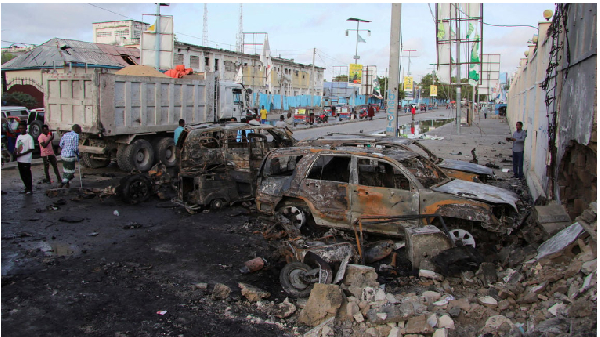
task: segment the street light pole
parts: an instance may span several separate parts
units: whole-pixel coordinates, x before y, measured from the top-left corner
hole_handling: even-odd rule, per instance
[[[163,6],[169,6],[169,4],[167,3],[157,3],[156,13],[155,34],[155,66],[156,70],[160,70],[160,52],[161,46],[160,25],[160,7]]]
[[[349,21],[356,21],[357,23],[356,36],[356,48],[354,58],[355,60],[355,64],[357,64],[359,58],[358,53],[359,33],[359,24],[360,22],[364,22],[366,23],[371,22],[371,21],[359,19],[357,18],[350,18],[346,20]],[[346,36],[348,36],[348,31],[354,30],[352,29],[347,29],[346,32]],[[367,31],[369,34],[370,36],[370,30],[364,30],[362,31]]]

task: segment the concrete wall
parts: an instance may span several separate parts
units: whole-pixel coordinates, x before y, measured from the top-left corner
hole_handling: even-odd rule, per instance
[[[558,177],[558,170],[566,149],[572,141],[595,148],[596,138],[595,134],[596,126],[597,91],[596,28],[596,4],[570,4],[567,13],[567,23],[568,35],[563,33],[557,38],[565,44],[555,76],[551,76],[549,90],[556,84],[556,90],[549,93],[556,94],[556,101],[547,109],[545,101],[546,93],[542,88],[550,58],[550,51],[555,41],[547,33],[550,22],[539,22],[539,37],[536,44],[528,46],[526,58],[521,59],[520,66],[513,77],[508,95],[507,119],[513,133],[517,121],[522,121],[528,133],[525,144],[525,160],[524,169],[529,187],[534,199],[540,196],[560,201],[560,188],[553,177]],[[556,154],[552,166],[550,140],[548,111],[557,113],[557,121],[555,135]],[[566,56],[570,52],[570,61]]]

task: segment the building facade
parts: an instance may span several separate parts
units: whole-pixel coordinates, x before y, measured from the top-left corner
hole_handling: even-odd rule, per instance
[[[118,46],[139,47],[142,32],[147,30],[151,26],[148,24],[140,21],[130,20],[126,20],[122,21],[109,21],[93,23],[93,42],[98,43],[109,44]]]

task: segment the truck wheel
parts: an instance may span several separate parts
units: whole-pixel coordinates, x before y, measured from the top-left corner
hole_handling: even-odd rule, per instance
[[[100,159],[92,158],[92,154],[88,153],[82,153],[81,156],[81,160],[84,166],[91,168],[100,168],[108,166],[110,163],[110,157],[105,159]]]
[[[291,296],[299,298],[308,297],[314,285],[305,281],[304,277],[309,270],[313,269],[309,266],[300,262],[292,262],[285,265],[280,274],[280,282],[284,291]]]
[[[154,151],[151,145],[147,140],[139,139],[119,149],[117,157],[117,161],[120,169],[129,172],[133,170],[147,171],[154,165]]]
[[[33,138],[36,143],[38,139],[38,138],[41,133],[41,130],[43,125],[42,121],[36,120],[29,125],[29,133]]]
[[[175,144],[173,138],[169,137],[162,137],[156,144],[154,148],[155,150],[155,155],[157,158],[157,162],[160,161],[168,167],[173,167],[177,165],[177,160],[176,153],[177,153]]]

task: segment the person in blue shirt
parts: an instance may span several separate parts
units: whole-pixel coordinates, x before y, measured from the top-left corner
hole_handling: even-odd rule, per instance
[[[179,122],[179,126],[175,129],[174,134],[174,140],[176,146],[181,133],[184,129],[185,123],[184,119],[180,119]]]

